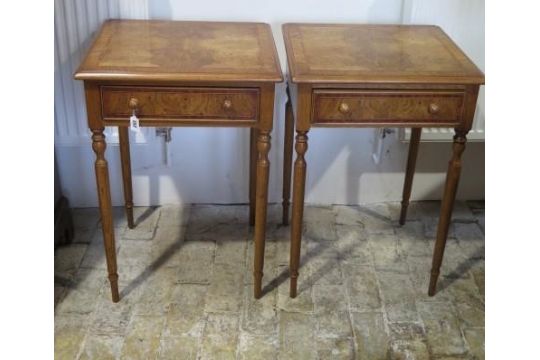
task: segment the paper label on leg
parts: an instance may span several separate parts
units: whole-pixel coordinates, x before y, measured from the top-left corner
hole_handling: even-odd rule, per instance
[[[130,129],[133,131],[138,132],[140,131],[139,120],[135,115],[132,115],[130,118]]]

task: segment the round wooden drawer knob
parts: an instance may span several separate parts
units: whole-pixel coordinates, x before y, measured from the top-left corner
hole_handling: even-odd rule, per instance
[[[227,110],[232,108],[232,101],[228,99],[224,100],[224,101],[222,105],[224,109],[228,109]]]
[[[431,114],[435,114],[439,112],[440,108],[439,105],[435,104],[436,103],[431,103],[428,108],[428,112]]]
[[[131,98],[129,101],[129,107],[133,110],[137,109],[139,105],[139,103],[137,99],[135,98]]]
[[[343,102],[339,106],[339,111],[344,114],[348,113],[350,112],[350,108],[348,104]]]

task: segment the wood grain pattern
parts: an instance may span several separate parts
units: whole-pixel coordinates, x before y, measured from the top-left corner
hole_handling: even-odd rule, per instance
[[[259,96],[259,88],[219,88],[173,87],[146,87],[104,86],[101,88],[102,100],[102,112],[104,120],[127,120],[135,109],[138,118],[146,120],[173,119],[188,119],[235,120],[247,120],[254,121],[258,120]],[[129,106],[135,100],[135,106]]]
[[[271,138],[270,134],[273,126],[273,116],[275,89],[274,84],[267,84],[261,87],[261,115],[257,133],[257,157],[256,170],[255,217],[254,240],[254,298],[260,298],[263,294],[262,284],[264,261],[265,240],[267,217],[268,193],[268,183],[269,179],[270,163],[268,155],[271,145]]]
[[[265,236],[266,228],[268,188],[269,172],[270,163],[268,155],[271,145],[271,137],[268,130],[260,130],[257,139],[257,148],[258,154],[256,172],[256,202],[254,248],[254,298],[259,299],[262,295],[262,283],[264,263]]]
[[[103,134],[104,128],[92,128],[92,148],[96,155],[95,167],[96,181],[100,211],[103,237],[108,273],[108,277],[110,284],[113,302],[117,302],[120,300],[118,286],[118,279],[116,257],[116,250],[114,234],[114,228],[112,218],[112,206],[109,181],[108,164],[105,158],[105,152],[106,148],[105,135]]]
[[[313,117],[312,122],[316,124],[331,123],[360,123],[366,125],[398,124],[410,122],[423,123],[433,126],[453,126],[460,123],[464,96],[464,92],[452,92],[386,91],[374,91],[360,90],[356,91],[338,90],[313,90]]]
[[[441,209],[433,255],[429,286],[428,291],[429,296],[435,296],[438,278],[444,255],[448,232],[451,221],[452,213],[460,177],[462,164],[461,159],[466,143],[466,136],[471,127],[474,116],[478,94],[479,86],[469,86],[466,90],[466,95],[464,113],[464,122],[462,126],[455,128],[455,134],[452,146],[452,156],[449,162],[443,196],[441,203]]]
[[[161,81],[239,81],[278,82],[282,81],[282,75],[270,27],[266,24],[257,23],[206,22],[148,20],[110,20],[104,23],[88,53],[75,75],[75,79],[88,80],[138,80]]]
[[[414,83],[481,84],[485,81],[483,74],[439,27],[423,25],[310,24],[283,24],[283,32],[292,82],[327,83]]]
[[[103,239],[112,298],[113,302],[117,302],[120,300],[118,288],[118,280],[114,231],[108,169],[108,164],[105,158],[106,140],[105,142],[104,127],[101,119],[99,87],[95,83],[89,82],[84,82],[88,125],[92,133],[92,149],[96,155],[95,168],[97,190],[102,226]]]
[[[452,157],[449,162],[443,197],[441,203],[441,211],[437,231],[437,235],[432,262],[428,292],[428,296],[434,296],[436,291],[436,286],[442,263],[449,228],[451,221],[451,216],[454,204],[461,171],[461,157],[465,149],[467,131],[456,129],[456,135],[454,136]]]
[[[290,274],[291,280],[290,297],[296,297],[301,241],[305,183],[307,168],[304,156],[307,149],[307,134],[311,127],[413,127],[413,132],[404,187],[402,212],[400,222],[404,222],[411,189],[421,127],[448,126],[455,127],[459,138],[464,138],[472,125],[479,86],[484,83],[484,75],[465,55],[440,28],[434,26],[414,25],[296,24],[285,24],[283,28],[293,98],[296,102],[295,126],[298,134],[296,143],[297,157],[294,170],[291,230]],[[449,170],[442,204],[430,283],[429,294],[433,296],[444,253],[444,248],[459,176],[459,165],[462,149],[454,144],[454,153]]]
[[[96,172],[108,269],[113,301],[119,301],[118,280],[107,164],[104,157],[105,144],[103,130],[105,126],[120,126],[120,140],[123,180],[129,227],[133,225],[131,211],[132,207],[131,180],[129,161],[129,145],[126,127],[133,112],[140,118],[140,126],[211,126],[250,127],[252,132],[250,151],[254,154],[250,163],[250,223],[254,223],[255,257],[254,261],[255,277],[254,292],[257,297],[262,295],[261,283],[264,260],[269,163],[268,156],[273,119],[275,82],[283,80],[270,28],[267,24],[116,20],[112,20],[105,23],[74,78],[84,80],[89,128],[94,132],[94,149],[97,155]]]

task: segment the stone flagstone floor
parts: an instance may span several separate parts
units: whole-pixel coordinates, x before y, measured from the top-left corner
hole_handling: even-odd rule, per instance
[[[98,211],[94,209],[75,209],[76,237],[73,244],[55,250],[55,359],[389,359],[484,359],[484,213],[483,202],[456,203],[437,296],[427,297],[427,287],[439,207],[439,202],[411,203],[407,225],[398,226],[399,203],[386,203],[359,207],[335,206],[306,208],[298,297],[290,300],[288,292],[289,227],[279,226],[280,206],[270,205],[265,258],[264,297],[257,301],[252,298],[252,230],[247,226],[248,206],[200,206],[135,208],[136,229],[127,229],[123,208],[114,208],[121,300],[117,305],[111,302]]]

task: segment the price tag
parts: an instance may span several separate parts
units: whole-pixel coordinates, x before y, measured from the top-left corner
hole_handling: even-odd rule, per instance
[[[133,131],[138,132],[140,131],[139,120],[135,114],[133,114],[130,118],[130,129]]]

